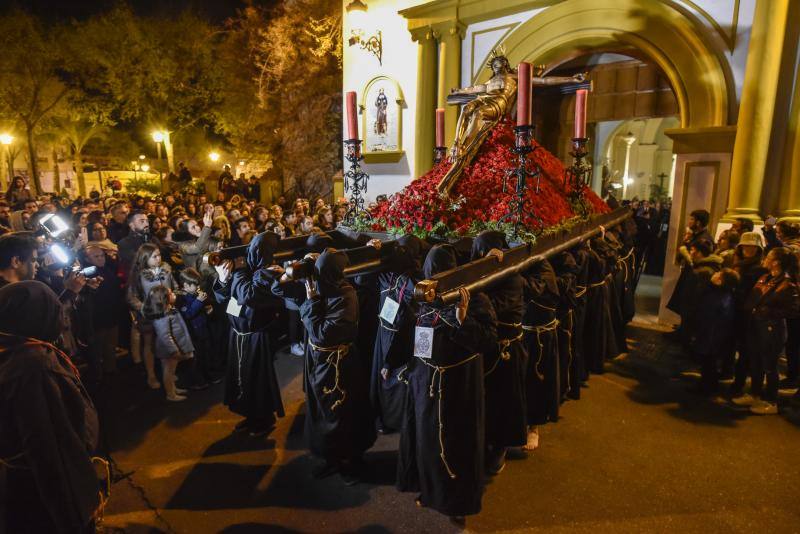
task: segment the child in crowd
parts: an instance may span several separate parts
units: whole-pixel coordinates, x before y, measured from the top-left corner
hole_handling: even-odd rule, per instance
[[[208,316],[213,312],[207,293],[200,289],[202,276],[196,269],[188,268],[180,273],[181,290],[176,293],[176,306],[188,327],[192,342],[195,348],[195,359],[198,371],[202,381],[198,389],[211,383],[219,383],[221,379],[212,367],[210,359],[211,349],[210,332],[208,322]]]
[[[730,229],[723,232],[720,236],[717,247],[717,253],[723,260],[723,268],[732,268],[734,263],[735,250],[740,240],[740,234],[734,230]]]
[[[143,304],[152,289],[156,287],[164,287],[172,289],[174,285],[171,269],[168,264],[162,261],[161,253],[159,247],[151,243],[144,243],[138,250],[132,265],[129,280],[127,295],[127,300],[133,314],[133,325],[131,331],[131,345],[134,361],[142,359],[141,353],[144,360],[148,386],[152,389],[157,389],[161,386],[155,375],[153,346],[154,342],[152,321],[143,316]]]
[[[146,298],[143,309],[144,316],[153,323],[155,334],[155,352],[162,365],[163,380],[167,400],[177,402],[185,400],[186,390],[176,388],[176,373],[177,365],[181,361],[193,358],[194,348],[187,326],[183,319],[174,306],[176,298],[172,290],[164,286],[156,286],[151,289]]]
[[[697,303],[690,321],[691,336],[689,345],[695,359],[701,362],[701,380],[698,391],[703,394],[715,393],[719,385],[718,362],[733,349],[735,342],[735,333],[734,329],[735,309],[734,292],[739,282],[738,272],[725,268],[713,274],[708,282],[703,282],[698,286]]]

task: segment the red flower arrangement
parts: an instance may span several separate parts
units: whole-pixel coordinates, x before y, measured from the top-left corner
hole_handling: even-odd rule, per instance
[[[373,210],[373,231],[391,230],[426,234],[431,232],[464,235],[477,223],[490,223],[499,221],[509,210],[509,203],[514,198],[515,179],[510,177],[504,193],[503,183],[508,171],[516,166],[517,156],[510,150],[514,143],[514,134],[511,122],[507,117],[495,127],[481,147],[474,161],[467,167],[451,192],[449,199],[442,198],[435,188],[450,167],[445,160]],[[526,208],[538,217],[545,228],[557,225],[577,216],[568,199],[570,189],[563,184],[565,171],[563,163],[533,140],[534,149],[528,159],[542,171],[538,178],[533,178],[533,186],[527,193]],[[610,208],[593,191],[587,190],[584,194],[585,202],[592,213],[606,213]],[[532,230],[540,226],[535,217],[527,216],[522,224]]]

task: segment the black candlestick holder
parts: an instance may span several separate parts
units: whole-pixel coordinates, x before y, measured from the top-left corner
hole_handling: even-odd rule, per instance
[[[345,157],[350,164],[350,169],[343,175],[344,189],[345,193],[349,193],[349,207],[344,218],[344,222],[348,225],[352,224],[357,216],[362,214],[369,218],[369,213],[364,206],[365,201],[362,195],[367,192],[367,184],[370,176],[362,170],[359,162],[363,159],[360,148],[361,140],[357,139],[344,140],[345,146]]]
[[[438,146],[434,148],[434,163],[437,164],[444,160],[447,152],[447,148],[442,146]]]
[[[568,194],[574,205],[585,208],[584,204],[582,201],[585,191],[590,186],[592,166],[586,160],[587,153],[586,146],[588,138],[572,138],[573,149],[570,153],[574,159],[573,164],[565,170],[565,187],[569,192]]]
[[[529,169],[528,156],[533,150],[532,143],[533,125],[515,126],[515,145],[511,150],[518,158],[517,167],[507,170],[503,189],[505,193],[508,183],[508,178],[516,176],[515,196],[509,203],[509,212],[501,218],[499,222],[503,222],[514,219],[514,238],[518,240],[521,227],[533,231],[537,236],[543,229],[543,222],[533,210],[526,207],[526,192],[533,187],[528,180],[536,178],[535,193],[539,192],[540,170],[534,165],[534,169]],[[537,222],[538,228],[534,229],[525,228],[524,221],[525,217],[533,217]]]

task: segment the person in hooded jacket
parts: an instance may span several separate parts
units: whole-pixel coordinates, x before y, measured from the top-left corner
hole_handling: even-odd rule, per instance
[[[362,454],[375,443],[376,435],[373,416],[368,396],[368,390],[355,342],[358,329],[359,311],[358,300],[355,290],[344,278],[344,270],[349,261],[344,253],[328,248],[315,261],[315,281],[305,280],[307,300],[300,307],[300,315],[307,334],[305,373],[306,411],[306,433],[311,452],[323,461],[312,470],[314,478],[322,478],[339,472],[347,486],[359,482]]]
[[[485,293],[491,302],[495,314],[498,342],[493,351],[484,354],[485,374],[484,378],[486,421],[486,468],[488,473],[494,475],[503,471],[508,448],[525,446],[527,442],[527,423],[525,387],[525,375],[528,364],[528,352],[524,342],[524,333],[522,329],[522,321],[526,308],[523,292],[526,283],[522,275],[516,274],[506,278],[494,285]],[[472,261],[489,256],[502,257],[502,250],[509,248],[504,233],[497,231],[483,231],[474,239],[472,249]]]
[[[96,411],[69,357],[54,345],[62,330],[62,310],[57,296],[43,283],[36,281],[22,281],[5,286],[0,292],[0,531],[12,533],[94,533],[94,516],[100,504],[97,478],[90,458],[98,443],[98,420]]]
[[[421,256],[428,245],[412,234],[400,237],[389,261],[390,270],[377,275],[380,298],[377,310],[381,326],[375,339],[370,386],[370,398],[376,414],[378,430],[382,432],[397,430],[401,428],[406,395],[406,385],[401,375],[413,353],[414,327],[418,307],[414,299],[414,287],[421,278]]]
[[[454,306],[442,307],[430,304],[421,304],[416,323],[414,354],[407,367],[408,390],[404,420],[401,431],[397,477],[397,488],[402,491],[419,491],[417,505],[431,508],[450,517],[454,522],[463,523],[464,516],[480,513],[484,482],[485,423],[483,355],[497,351],[496,317],[490,301],[482,292],[472,296],[462,287],[460,301]],[[457,267],[455,252],[451,245],[436,245],[428,252],[423,268],[423,279],[430,279],[433,275]]]
[[[235,431],[247,431],[253,436],[263,435],[269,432],[276,422],[276,416],[283,417],[284,410],[274,366],[274,356],[270,330],[279,317],[283,302],[271,293],[271,285],[277,277],[277,270],[270,269],[279,239],[277,234],[265,232],[254,237],[249,245],[245,265],[235,269],[233,263],[228,259],[216,268],[219,277],[212,288],[217,301],[225,305],[231,328],[230,332],[224,401],[231,411],[246,417],[235,426]]]

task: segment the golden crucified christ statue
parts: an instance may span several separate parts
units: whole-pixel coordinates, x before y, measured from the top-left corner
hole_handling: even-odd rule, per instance
[[[461,89],[453,89],[447,99],[448,104],[465,104],[458,119],[454,140],[449,156],[450,168],[437,187],[441,194],[448,195],[466,166],[472,161],[481,145],[492,129],[516,102],[517,90],[517,75],[505,56],[493,52],[488,66],[493,72],[492,78],[485,83]],[[585,82],[585,73],[572,76],[554,76],[542,77],[536,76],[532,78],[533,85],[548,86]]]

